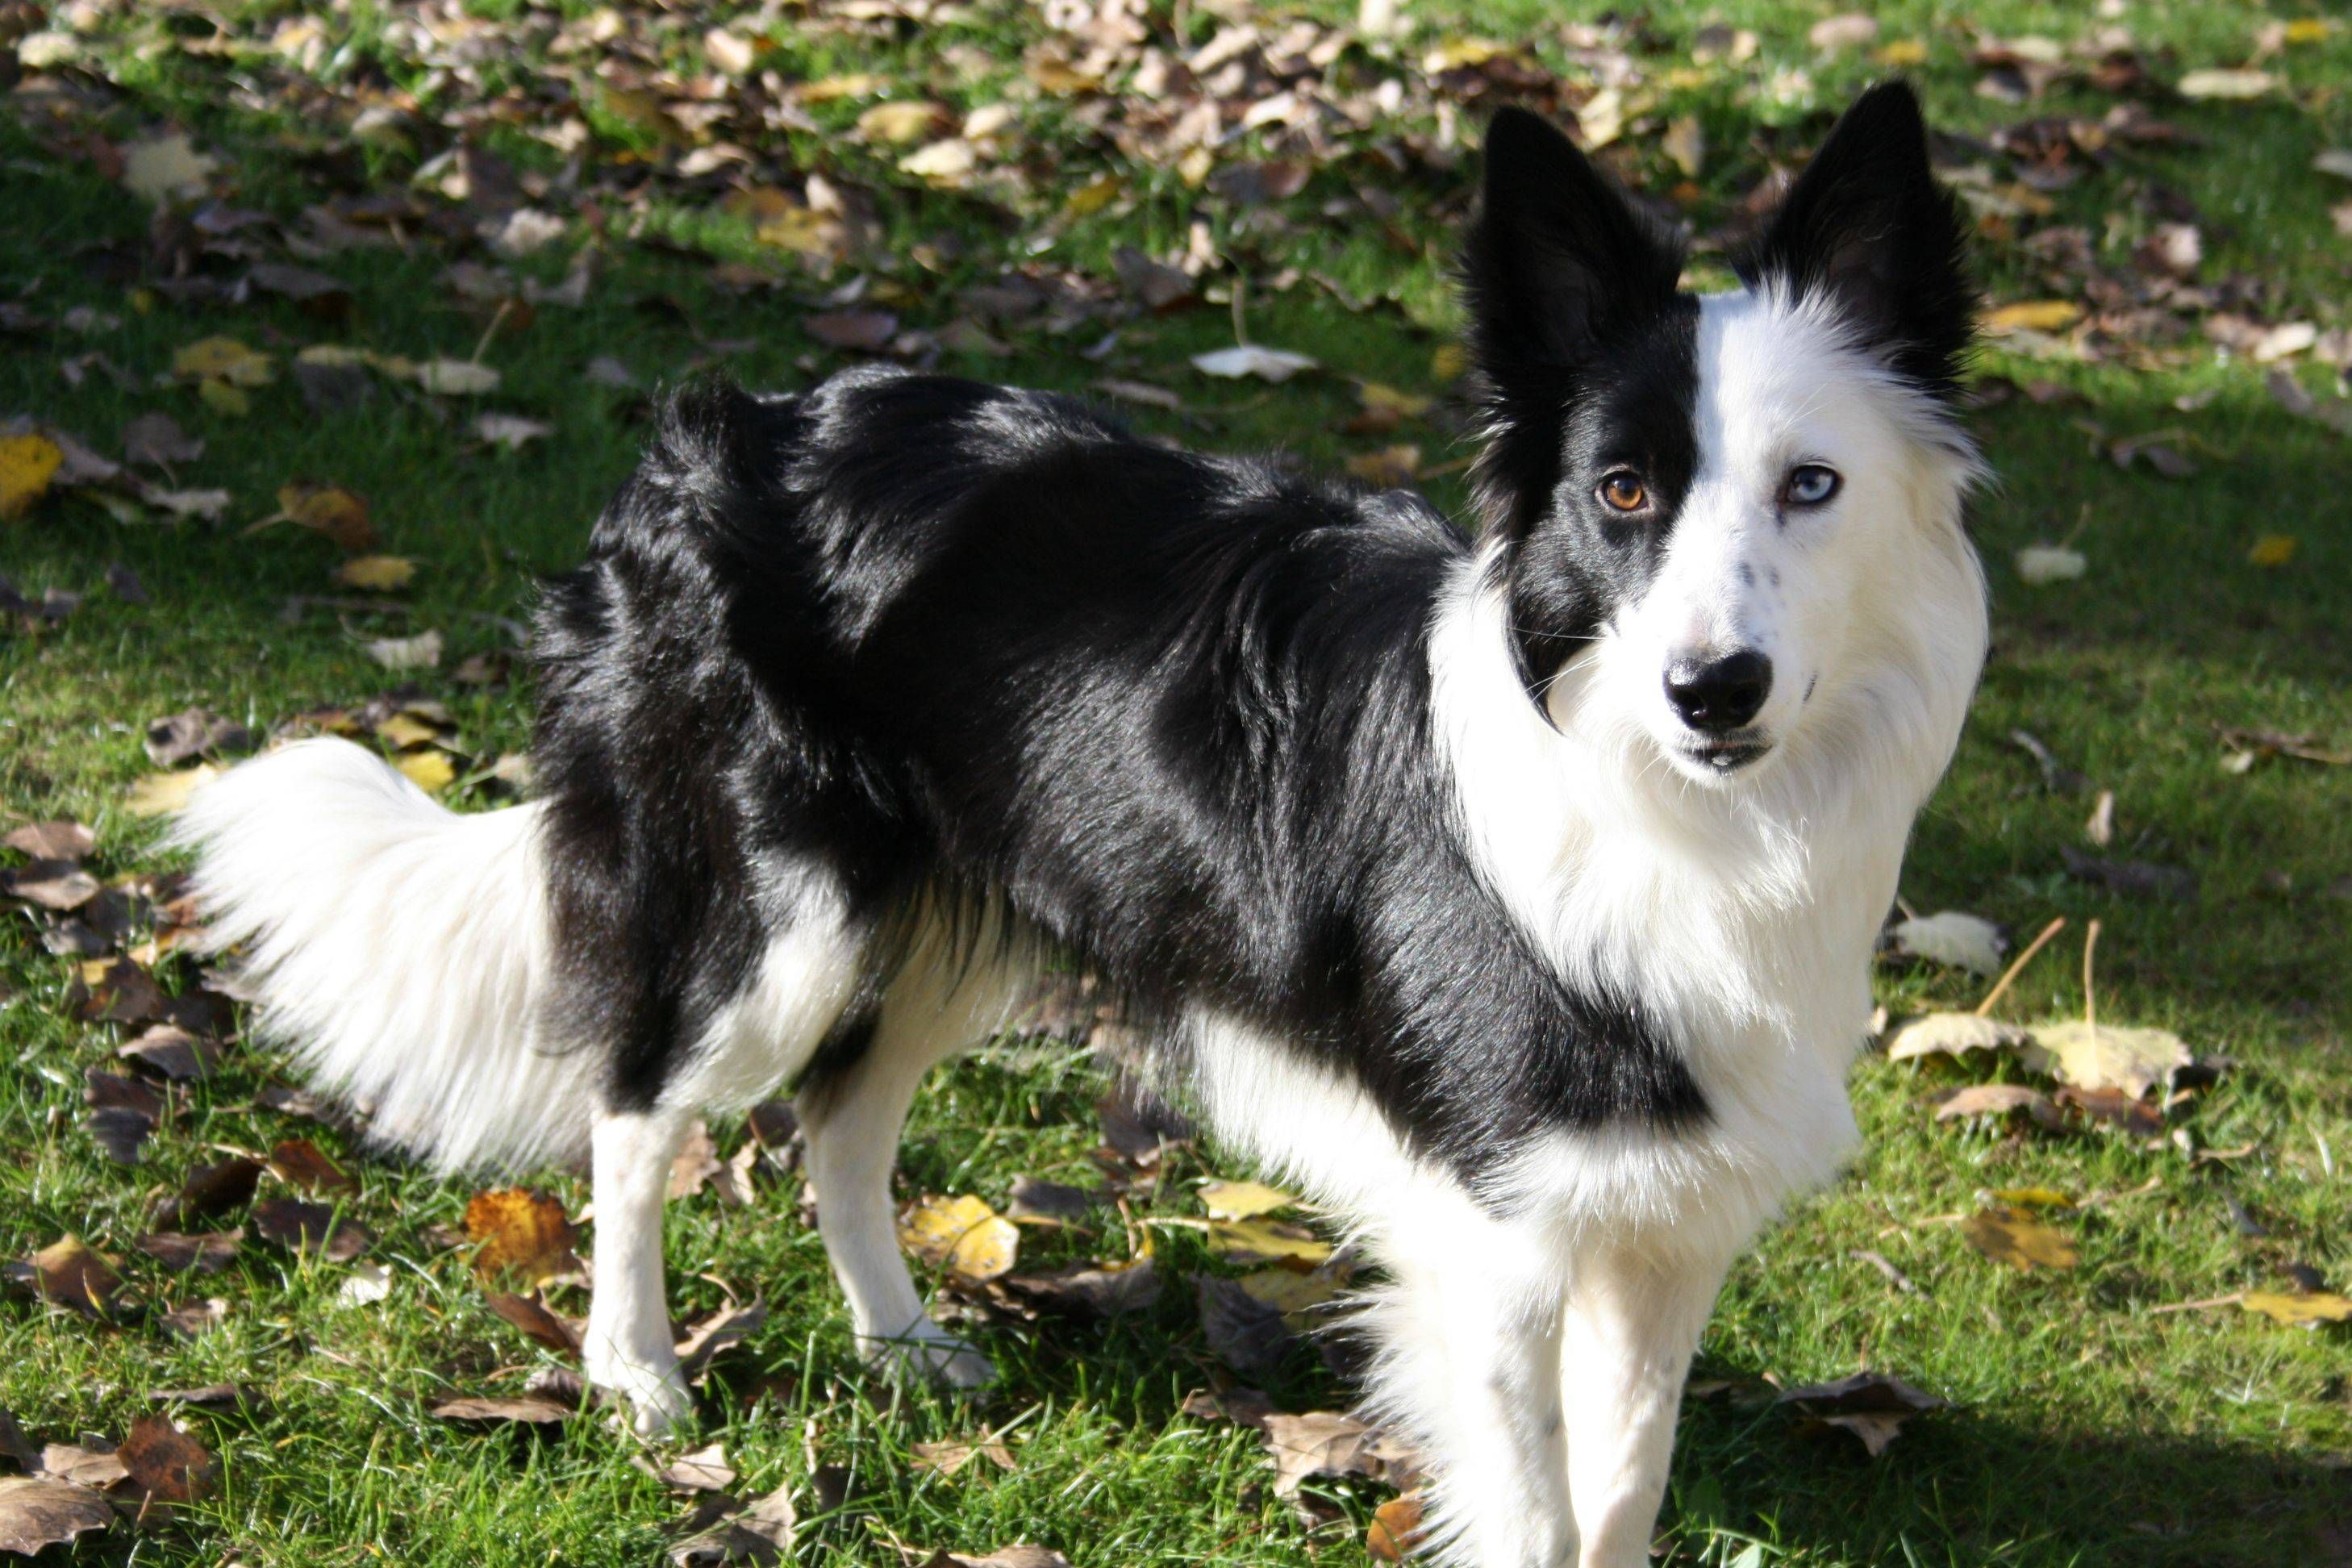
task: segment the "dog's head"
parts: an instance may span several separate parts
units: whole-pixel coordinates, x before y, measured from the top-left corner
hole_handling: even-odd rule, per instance
[[[1969,342],[1975,298],[1963,266],[1960,215],[1932,176],[1918,105],[1906,86],[1874,88],[1844,115],[1738,266],[1744,289],[1702,299],[1680,290],[1681,248],[1548,121],[1520,110],[1498,112],[1487,134],[1482,201],[1465,256],[1475,360],[1487,401],[1487,443],[1477,471],[1520,672],[1533,699],[1646,738],[1682,775],[1714,784],[1743,777],[1785,745],[1829,695],[1859,679],[1934,530],[1951,531],[1975,459],[1951,417],[1958,363]]]

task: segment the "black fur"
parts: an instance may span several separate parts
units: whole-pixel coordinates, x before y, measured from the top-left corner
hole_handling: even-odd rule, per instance
[[[1655,569],[1696,465],[1696,299],[1678,289],[1682,247],[1546,120],[1507,108],[1490,125],[1481,203],[1464,259],[1475,361],[1487,406],[1488,443],[1478,462],[1478,488],[1491,525],[1502,531],[1516,658],[1530,694],[1539,700],[1545,684],[1621,604],[1639,595]],[[1621,468],[1641,476],[1651,501],[1638,515],[1613,512],[1597,496],[1603,478]]]
[[[1738,262],[1739,276],[1752,287],[1777,279],[1801,294],[1819,292],[1831,296],[1892,366],[1912,383],[1948,402],[1957,395],[1958,376],[1972,340],[1979,299],[1965,263],[1966,222],[1954,199],[1933,177],[1924,121],[1912,89],[1898,80],[1872,88],[1850,107],[1792,187],[1773,221]]]
[[[760,884],[755,866],[817,867],[877,934],[922,900],[991,900],[1095,966],[1150,1016],[1206,1006],[1255,1023],[1359,1082],[1412,1143],[1472,1176],[1542,1126],[1687,1122],[1705,1110],[1679,1056],[1629,999],[1567,988],[1471,868],[1430,724],[1427,639],[1439,593],[1467,556],[1466,539],[1415,496],[1332,488],[1252,462],[1166,451],[1071,400],[931,376],[862,370],[790,399],[703,386],[675,398],[642,468],[598,523],[587,564],[551,585],[540,625],[545,683],[538,743],[574,1032],[614,1051],[623,1103],[647,1103],[699,1023],[742,984],[791,900]],[[848,1029],[819,1069],[838,1071],[860,1031]]]

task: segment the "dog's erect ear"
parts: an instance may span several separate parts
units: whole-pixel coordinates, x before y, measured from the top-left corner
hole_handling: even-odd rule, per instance
[[[1618,329],[1663,309],[1675,295],[1681,267],[1680,247],[1660,225],[1645,216],[1549,121],[1523,109],[1506,108],[1496,112],[1486,132],[1481,208],[1467,237],[1465,268],[1472,320],[1473,346],[1481,368],[1506,397],[1522,390],[1528,377],[1575,366]]]
[[[1920,108],[1909,86],[1897,80],[1868,89],[1842,117],[1738,268],[1751,288],[1777,281],[1797,294],[1825,293],[1901,374],[1942,396],[1954,393],[1958,367],[1971,339],[1977,300],[1965,268],[1965,228],[1953,199],[1934,179]]]

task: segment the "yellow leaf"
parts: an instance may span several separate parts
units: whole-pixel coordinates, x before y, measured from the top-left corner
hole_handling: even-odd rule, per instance
[[[866,96],[887,90],[892,84],[889,79],[875,73],[857,72],[834,76],[803,84],[797,90],[797,97],[803,102],[822,102],[845,98]]]
[[[44,436],[26,434],[0,439],[0,519],[12,520],[24,517],[45,493],[62,461],[62,448]]]
[[[1961,1226],[1963,1235],[1973,1247],[1989,1258],[2028,1270],[2036,1268],[2063,1269],[2074,1268],[2079,1259],[2074,1243],[2061,1231],[2010,1211],[1986,1210],[1970,1216]]]
[[[1284,1312],[1286,1321],[1294,1331],[1304,1331],[1312,1326],[1311,1310],[1336,1298],[1339,1292],[1339,1282],[1321,1271],[1300,1272],[1279,1265],[1260,1268],[1240,1278],[1236,1282],[1252,1298]]]
[[[873,105],[858,114],[856,131],[868,141],[894,145],[906,145],[919,142],[943,126],[948,119],[940,105],[929,101],[905,100]]]
[[[2283,40],[2289,45],[2308,45],[2323,42],[2330,32],[2330,24],[2326,18],[2305,17],[2288,22],[2284,28]]]
[[[169,816],[184,808],[193,793],[223,771],[212,763],[205,763],[187,770],[151,774],[134,784],[125,796],[125,809],[136,816]]]
[[[333,573],[334,581],[347,586],[378,592],[394,591],[407,585],[415,575],[416,565],[412,559],[382,555],[362,555],[345,561]]]
[[[2239,1298],[2242,1308],[2291,1326],[2309,1326],[2326,1322],[2341,1322],[2352,1318],[2352,1300],[2333,1293],[2288,1294],[2250,1290]]]
[[[232,383],[215,378],[208,378],[197,384],[197,393],[200,400],[214,413],[228,417],[241,417],[250,412],[250,399],[244,390]]]
[[[2074,1198],[2060,1190],[2047,1187],[2031,1186],[2027,1187],[1996,1190],[1992,1194],[1998,1201],[2012,1206],[2070,1209],[2075,1206]]]
[[[477,1194],[469,1202],[464,1216],[467,1237],[480,1247],[472,1262],[478,1277],[492,1280],[510,1271],[520,1274],[532,1285],[578,1268],[580,1262],[572,1251],[578,1236],[561,1202],[547,1194],[523,1189],[505,1189]]]
[[[1282,1224],[1263,1217],[1235,1221],[1212,1220],[1208,1235],[1213,1250],[1222,1257],[1239,1261],[1275,1261],[1288,1258],[1313,1265],[1326,1261],[1334,1248],[1300,1226]]]
[[[1423,63],[1423,69],[1431,74],[1481,65],[1498,57],[1511,52],[1510,46],[1475,37],[1459,38],[1441,43],[1425,54]]]
[[[929,1196],[917,1201],[899,1220],[898,1236],[901,1245],[927,1262],[970,1280],[983,1281],[1008,1274],[1015,1263],[1019,1243],[1019,1229],[976,1196],[968,1194],[955,1197]]]
[[[2024,1063],[2032,1071],[2050,1073],[2062,1081],[2087,1090],[2115,1089],[2136,1098],[2146,1096],[2152,1089],[2168,1084],[2174,1072],[2191,1064],[2193,1058],[2182,1039],[2168,1030],[2073,1021],[2034,1027],[2032,1045],[2024,1053]]]
[[[1460,343],[1447,342],[1439,345],[1432,354],[1431,370],[1433,379],[1442,384],[1458,379],[1470,366],[1467,350]]]
[[[2060,331],[2076,322],[2083,313],[2081,305],[2070,300],[2044,300],[2011,304],[1995,309],[1983,317],[1982,323],[1986,330],[1994,332],[2010,332],[2022,330],[2047,332]]]
[[[1212,1219],[1245,1220],[1296,1205],[1298,1200],[1290,1194],[1258,1182],[1213,1180],[1203,1184],[1200,1194]]]
[[[229,336],[214,336],[189,343],[173,353],[173,374],[185,380],[217,380],[246,388],[268,384],[275,376],[272,359]]]
[[[1912,38],[1891,40],[1877,52],[1878,64],[1888,69],[1909,69],[1924,65],[1928,58],[1929,51],[1925,40]]]
[[[954,185],[968,180],[978,166],[977,153],[970,143],[956,137],[933,142],[900,160],[898,166],[901,171],[940,184]]]
[[[431,742],[439,735],[438,729],[412,713],[401,711],[392,714],[375,726],[376,735],[395,750],[405,750]]]
[[[1425,395],[1411,394],[1385,384],[1367,381],[1360,384],[1358,390],[1360,403],[1369,411],[1394,414],[1401,418],[1419,417],[1428,413],[1434,405],[1434,399]]]
[[[456,778],[455,768],[446,754],[436,750],[426,749],[405,753],[394,760],[396,769],[428,795],[437,795],[447,789]]]
[[[1072,193],[1065,203],[1065,213],[1071,217],[1085,217],[1099,212],[1115,201],[1124,189],[1124,182],[1115,174],[1106,174],[1089,182]]]
[[[2267,534],[2260,537],[2248,552],[2248,560],[2254,565],[2266,568],[2281,567],[2290,563],[2298,550],[2298,542],[2295,537],[2279,534]]]

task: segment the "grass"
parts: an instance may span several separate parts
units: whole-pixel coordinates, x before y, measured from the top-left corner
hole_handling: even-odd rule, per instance
[[[1881,1367],[1951,1400],[1875,1458],[1735,1389],[1689,1401],[1664,1526],[1670,1561],[1718,1565],[2343,1563],[2352,1421],[2341,1331],[2301,1332],[2234,1310],[2155,1310],[2282,1283],[2291,1264],[2352,1279],[2339,1155],[2352,1156],[2344,911],[2352,841],[2346,771],[2275,758],[2227,773],[2217,725],[2313,732],[2347,745],[2345,440],[2280,408],[2255,365],[2191,341],[2092,363],[1995,347],[1987,371],[2055,384],[2067,402],[2007,401],[1978,420],[2002,481],[1976,521],[1996,595],[1996,651],[1952,775],[1921,820],[1903,888],[1914,907],[1969,909],[2028,933],[2053,915],[2101,920],[2100,1016],[2166,1026],[2236,1065],[2175,1120],[2193,1147],[1935,1126],[1928,1102],[1958,1075],[1866,1058],[1854,1072],[1867,1152],[1738,1267],[1705,1340],[1700,1379],[1793,1384]],[[323,324],[285,301],[177,304],[139,270],[147,212],[28,112],[0,137],[0,279],[49,321],[88,305],[103,322],[0,340],[0,400],[109,449],[129,418],[166,408],[209,445],[180,479],[235,493],[220,526],[120,521],[68,492],[0,531],[0,569],[22,589],[97,590],[62,624],[0,642],[0,804],[13,822],[70,813],[96,827],[107,876],[155,868],[152,825],[124,813],[144,721],[195,702],[260,725],[386,688],[353,636],[439,627],[449,654],[418,681],[481,756],[524,744],[530,694],[453,683],[457,659],[500,647],[537,574],[567,565],[631,457],[642,399],[581,374],[599,353],[665,379],[714,359],[749,383],[798,386],[841,361],[801,329],[826,279],[738,291],[712,264],[771,260],[743,221],[656,181],[634,240],[617,220],[585,304],[499,320],[451,292],[434,245],[327,258],[353,296],[348,321]],[[488,1311],[463,1265],[430,1239],[469,1195],[252,1102],[277,1066],[258,1050],[233,1054],[128,1170],[106,1162],[81,1126],[81,1076],[114,1038],[66,1015],[68,971],[21,917],[0,942],[0,1254],[16,1258],[70,1232],[117,1256],[138,1298],[226,1300],[223,1326],[192,1342],[0,1297],[0,1405],[39,1438],[121,1433],[153,1389],[241,1381],[261,1402],[182,1416],[223,1459],[220,1489],[204,1502],[82,1549],[92,1563],[629,1563],[656,1560],[683,1504],[632,1464],[635,1445],[587,1421],[551,1436],[457,1432],[424,1414],[448,1393],[511,1388],[547,1357]],[[1338,1521],[1316,1529],[1272,1494],[1255,1436],[1178,1413],[1217,1373],[1183,1283],[1148,1313],[1105,1327],[1001,1324],[979,1331],[1004,1377],[976,1405],[891,1394],[857,1373],[816,1240],[778,1187],[751,1214],[702,1196],[672,1206],[667,1251],[680,1316],[756,1292],[773,1309],[761,1331],[719,1362],[704,1422],[753,1490],[802,1488],[807,1561],[898,1563],[898,1550],[1046,1542],[1081,1564],[1355,1562],[1375,1489],[1314,1483]],[[1107,374],[1165,382],[1187,405],[1139,424],[1218,447],[1278,444],[1322,465],[1408,439],[1440,470],[1462,453],[1442,414],[1381,438],[1348,436],[1355,377],[1443,395],[1433,358],[1452,324],[1444,248],[1465,174],[1402,177],[1394,225],[1314,222],[1317,205],[1387,178],[1362,161],[1320,169],[1284,228],[1202,196],[1161,163],[1107,153],[1065,100],[1025,110],[1013,153],[1033,173],[1008,224],[954,194],[922,191],[845,136],[858,105],[820,105],[775,155],[873,184],[877,291],[913,325],[938,328],[1015,252],[1107,278],[1117,245],[1169,253],[1205,217],[1254,339],[1314,353],[1332,373],[1267,389],[1205,382],[1184,356],[1233,341],[1229,308],[1128,321],[1107,361],[1081,354],[1100,334],[1008,333],[1009,355],[947,354],[949,369],[1077,388]],[[2161,185],[2202,213],[2210,279],[2252,275],[2263,318],[2341,326],[2344,267],[2312,154],[2352,141],[2352,28],[2339,26],[2269,61],[2285,85],[2261,102],[2166,107],[2204,147],[2128,149],[2052,199],[2114,267],[2153,221],[2137,197]],[[120,139],[173,121],[228,161],[239,204],[289,215],[328,182],[398,184],[419,150],[347,149],[238,54],[167,46],[205,23],[110,9],[83,47],[117,92],[94,121]],[[1826,7],[1745,0],[1713,9],[1653,5],[1626,47],[1718,150],[1690,199],[1704,226],[1875,67],[1863,52],[1823,62],[1804,38]],[[247,1243],[226,1274],[182,1282],[132,1250],[150,1200],[213,1151],[308,1134],[346,1161],[394,1289],[381,1303],[341,1300],[348,1268]],[[902,1190],[1004,1195],[1014,1174],[1089,1179],[1097,1076],[1073,1047],[1011,1041],[940,1074],[908,1131]],[[360,410],[313,416],[284,376],[235,419],[157,380],[184,342],[225,331],[283,356],[310,342],[466,358],[487,332],[498,407],[549,421],[553,434],[511,455],[467,437],[468,409],[383,385]],[[971,110],[1017,93],[1034,16],[989,0],[913,34],[779,29],[768,62],[793,78],[877,69]],[[2093,25],[2069,7],[1904,2],[1879,8],[1885,39],[1925,43],[1916,71],[1939,125],[1977,135],[2034,112],[2104,113],[2112,100],[2063,82],[2029,110],[1976,95],[1969,30],[2077,38]],[[389,549],[422,563],[404,615],[280,615],[288,595],[330,593],[331,545],[287,528],[244,534],[299,478],[365,494]],[[2051,793],[2009,734],[2022,728],[2116,798],[2117,854],[2193,868],[2193,900],[2134,900],[2067,877],[2091,797]],[[1944,1217],[2026,1184],[2111,1198],[2059,1219],[2082,1251],[2074,1271],[2019,1273],[1976,1255]],[[2318,9],[2128,5],[2121,16],[2159,75],[2246,61],[2259,26]],[[331,16],[315,79],[413,93],[428,116],[466,109],[465,96],[401,50],[393,6]],[[1416,13],[1415,50],[1467,35],[1513,39],[1577,82],[1555,8],[1524,0],[1441,0]],[[2025,973],[2006,1008],[2026,1019],[2079,1014],[2082,975],[2064,943]],[[2075,295],[2081,280],[1993,235],[1985,268],[2000,299]],[[2174,428],[2200,468],[2179,480],[2108,463],[2089,425],[2114,437]],[[912,1468],[912,1444],[1005,1430],[1018,1464],[931,1477]],[[1887,965],[1879,986],[1893,1007],[1973,1004],[1981,983],[1922,965]],[[1197,1215],[1194,1177],[1238,1173],[1210,1152],[1181,1155],[1133,1204],[1140,1215]],[[2008,564],[2021,545],[2063,537],[2090,558],[2081,581],[2028,589]],[[1682,75],[1699,26],[1720,18],[1761,36],[1754,63]],[[1029,1263],[1123,1255],[1118,1220],[1100,1210],[1089,1234],[1027,1238]],[[1346,1389],[1302,1350],[1270,1390],[1288,1410],[1338,1404]],[[596,156],[661,155],[621,100],[598,100]],[[676,55],[708,20],[628,11],[626,27]],[[1191,1231],[1155,1228],[1171,1275],[1223,1271]],[[494,115],[481,132],[529,171],[562,162]],[[225,37],[268,39],[292,7],[229,5]],[[590,8],[474,5],[473,14],[517,26]],[[1106,171],[1122,182],[1107,207],[1073,216],[1066,198]],[[1624,150],[1637,176],[1672,179],[1647,129]],[[817,1512],[811,1467],[845,1470],[847,1502]],[[151,602],[125,604],[99,587],[111,563],[135,571]],[[2285,571],[2247,559],[2267,533],[2298,540]],[[1899,1292],[1861,1252],[1877,1252],[1918,1287]],[[1459,471],[1438,471],[1432,493],[1460,507]],[[561,61],[497,59],[517,82]],[[534,1174],[578,1211],[583,1183]],[[1284,264],[1337,283],[1275,287]]]

